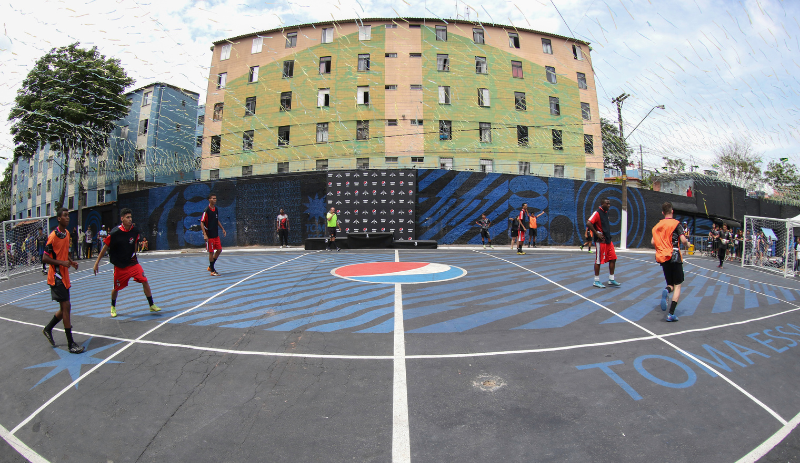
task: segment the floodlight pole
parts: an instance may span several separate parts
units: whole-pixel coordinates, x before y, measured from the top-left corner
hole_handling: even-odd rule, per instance
[[[622,171],[622,182],[621,187],[622,191],[621,204],[621,230],[620,249],[623,250],[627,249],[627,168],[628,162],[627,151],[625,147],[625,139],[623,133],[623,122],[621,110],[622,102],[631,95],[624,93],[612,100],[612,103],[616,103],[618,112],[618,118],[620,137],[623,140],[619,148],[623,154],[624,164]]]

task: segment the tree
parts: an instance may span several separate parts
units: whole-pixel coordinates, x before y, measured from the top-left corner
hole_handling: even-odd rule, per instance
[[[629,159],[632,152],[627,143],[620,135],[618,127],[605,118],[601,118],[601,131],[604,159],[604,167],[609,168],[617,169],[625,173],[630,163]]]
[[[122,91],[133,83],[122,67],[118,59],[108,58],[98,53],[96,46],[89,50],[80,48],[78,42],[65,47],[54,48],[36,62],[19,89],[9,116],[14,144],[14,160],[33,157],[38,150],[48,143],[51,150],[61,153],[64,171],[60,199],[55,206],[59,207],[65,203],[70,156],[80,157],[75,166],[79,176],[78,185],[82,188],[80,181],[86,156],[99,156],[108,145],[108,136],[115,126],[114,122],[128,115],[129,103]]]
[[[761,153],[756,153],[749,140],[743,139],[738,139],[726,143],[715,150],[715,162],[714,167],[719,169],[719,179],[726,180],[736,186],[749,190],[759,190],[763,181],[761,169],[759,165],[761,162]]]
[[[662,157],[665,163],[662,169],[668,174],[675,174],[685,172],[686,168],[686,165],[684,161],[679,159],[673,159],[666,157]]]
[[[775,191],[785,198],[790,199],[800,199],[800,172],[795,164],[789,163],[786,158],[780,162],[771,161],[764,173],[765,180]]]
[[[10,219],[10,211],[12,195],[11,189],[12,185],[13,169],[13,164],[9,163],[4,171],[2,179],[0,179],[0,222],[5,221]]]

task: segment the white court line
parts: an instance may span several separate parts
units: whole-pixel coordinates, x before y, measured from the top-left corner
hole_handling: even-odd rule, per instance
[[[137,342],[130,342],[106,358],[75,380],[46,402],[14,428],[11,432],[12,435],[31,420],[62,395],[71,389],[75,385],[109,361],[132,346]],[[249,276],[244,278],[216,293],[197,305],[171,317],[152,328],[137,338],[135,341],[140,341],[145,337],[171,321],[202,306],[213,299],[240,284],[264,272],[307,255],[307,253],[282,262],[261,270]]]
[[[31,463],[49,463],[47,460],[10,433],[0,424],[0,437],[6,441],[13,448]]]
[[[407,388],[403,309],[401,284],[395,284],[394,339],[393,399],[392,463],[405,463],[410,462],[410,439]],[[399,262],[399,251],[395,249],[395,262]]]
[[[755,463],[781,442],[784,438],[800,424],[800,414],[798,414],[790,421],[783,426],[774,434],[757,447],[737,461],[737,463]]]
[[[681,349],[676,345],[668,340],[639,324],[617,313],[603,305],[544,276],[530,269],[524,267],[514,262],[482,252],[478,252],[482,254],[488,255],[496,259],[504,261],[533,274],[583,299],[600,307],[663,342],[676,350],[683,355],[716,374],[721,378],[764,409],[784,425],[788,422],[769,407],[726,376],[716,370],[711,366],[697,358],[690,353]]]
[[[756,283],[790,290],[800,292],[800,288],[788,287],[771,283],[767,283],[746,278],[730,274],[727,274],[715,269],[706,267],[705,267],[692,262],[696,260],[696,258],[692,258],[684,261],[684,263],[716,273],[722,275],[726,275],[732,278],[739,278]],[[757,270],[748,267],[744,267],[744,269],[753,270]],[[733,266],[742,269],[738,264]],[[627,257],[630,259],[639,260],[633,258]]]

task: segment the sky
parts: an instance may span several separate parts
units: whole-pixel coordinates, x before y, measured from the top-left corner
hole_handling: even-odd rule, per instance
[[[0,49],[0,156],[11,158],[13,145],[8,118],[17,90],[37,59],[53,48],[79,41],[84,47],[97,46],[101,54],[118,59],[135,82],[132,89],[159,80],[200,93],[204,102],[213,41],[252,32],[311,22],[376,17],[406,17],[453,18],[498,23],[575,37],[591,43],[600,115],[616,122],[617,110],[611,99],[625,92],[631,96],[622,104],[626,135],[658,104],[666,108],[653,110],[628,139],[644,159],[645,169],[661,168],[664,155],[704,170],[712,166],[715,149],[735,139],[747,139],[763,159],[763,168],[771,160],[783,158],[800,165],[800,104],[800,21],[800,2],[791,0],[497,0],[490,2],[450,0],[427,1],[407,0],[188,1],[30,0],[0,4],[0,19],[3,23]],[[8,162],[0,159],[0,169]]]

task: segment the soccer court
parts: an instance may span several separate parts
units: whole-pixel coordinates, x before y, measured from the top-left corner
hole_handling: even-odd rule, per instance
[[[504,246],[491,250],[482,249],[224,252],[216,266],[223,276],[209,277],[205,254],[157,255],[140,258],[161,313],[150,314],[139,284],[132,283],[117,297],[118,318],[109,317],[112,266],[104,264],[96,277],[85,260],[72,276],[72,317],[75,340],[88,348],[82,355],[67,354],[63,330],[54,330],[57,347],[48,345],[40,330],[57,308],[41,275],[28,275],[0,284],[0,345],[5,354],[0,373],[0,461],[42,461],[276,461],[576,461],[754,461],[782,450],[780,441],[799,421],[800,282],[729,264],[721,273],[713,260],[690,256],[676,323],[666,323],[658,304],[664,278],[651,253],[620,252],[616,273],[620,288],[593,289],[593,253],[539,248],[520,256]]]

